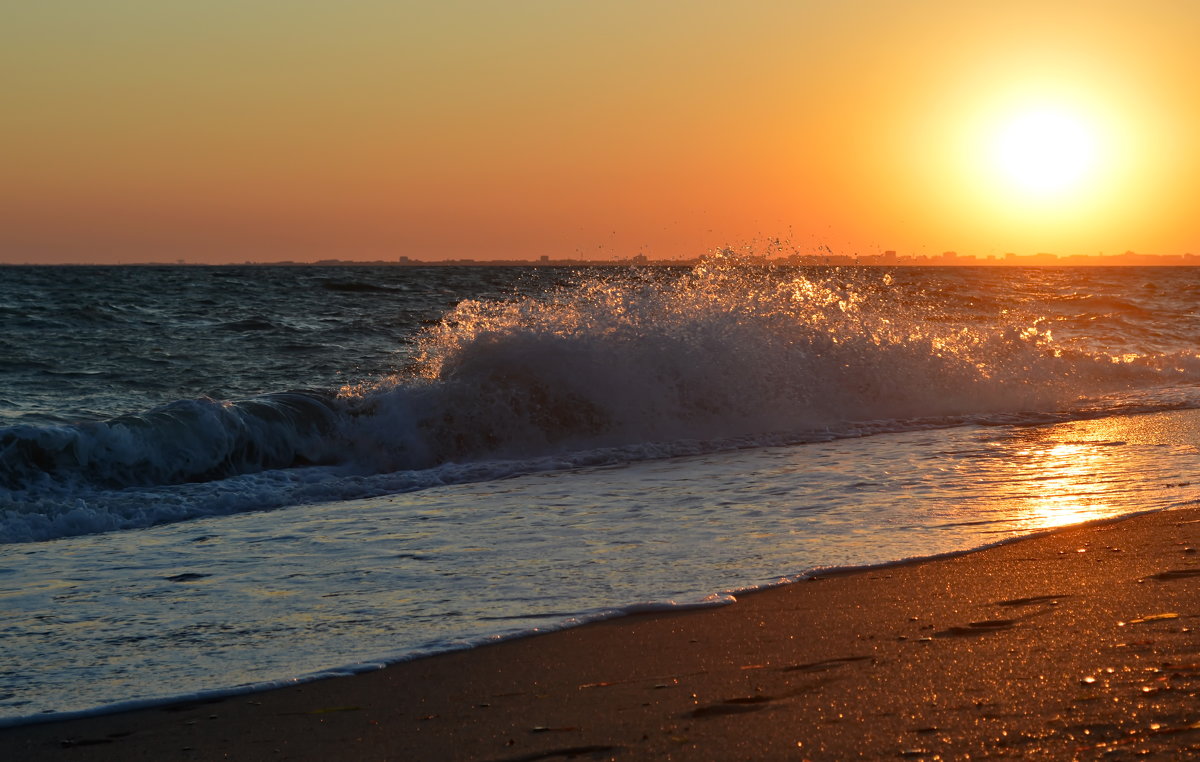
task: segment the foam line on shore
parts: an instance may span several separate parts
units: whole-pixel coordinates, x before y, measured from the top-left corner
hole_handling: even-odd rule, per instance
[[[199,704],[337,677],[344,677],[382,669],[394,664],[521,638],[529,637],[606,620],[635,615],[691,610],[730,605],[737,601],[733,594],[725,592],[708,595],[701,600],[681,602],[672,601],[635,603],[631,605],[572,615],[558,622],[527,629],[462,639],[441,646],[423,647],[377,659],[371,659],[290,677],[225,688],[115,702],[88,709],[58,712],[49,712],[17,717],[0,717],[0,728],[84,718],[175,705]]]

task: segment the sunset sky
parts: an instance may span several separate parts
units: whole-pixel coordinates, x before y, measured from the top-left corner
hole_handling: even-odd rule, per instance
[[[48,0],[8,3],[0,12],[0,74],[5,98],[0,183],[0,262],[92,262],[443,258],[695,256],[719,246],[757,246],[779,236],[805,254],[825,245],[835,253],[968,253],[1200,253],[1200,2],[815,2],[513,2],[283,1]]]

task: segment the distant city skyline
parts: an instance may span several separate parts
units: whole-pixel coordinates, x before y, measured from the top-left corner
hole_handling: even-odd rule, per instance
[[[1077,255],[1059,256],[1053,253],[989,255],[981,256],[948,251],[938,255],[909,255],[890,250],[880,254],[862,255],[823,253],[811,254],[794,253],[772,256],[733,253],[749,265],[759,264],[809,266],[991,266],[1200,266],[1200,255],[1188,253],[1179,255],[1142,254],[1130,251],[1113,255]],[[183,258],[170,261],[116,262],[107,264],[118,266],[344,266],[366,265],[411,266],[691,266],[703,261],[704,257],[660,259],[638,254],[629,257],[610,259],[558,258],[543,255],[533,259],[476,259],[472,258],[424,259],[402,255],[393,259],[346,259],[242,261],[221,263],[190,262]],[[0,266],[96,266],[96,263],[66,262],[50,265],[34,262],[10,262]]]

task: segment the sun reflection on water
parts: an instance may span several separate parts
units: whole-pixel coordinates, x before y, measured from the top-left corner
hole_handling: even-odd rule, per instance
[[[1099,466],[1104,459],[1096,451],[1096,444],[1057,443],[1039,451],[1026,451],[1030,459],[1027,467],[1043,473],[1031,493],[1020,506],[1026,516],[1025,523],[1031,527],[1051,528],[1098,519],[1112,514],[1116,511],[1107,498],[1108,487],[1099,478]]]
[[[1158,507],[1180,499],[1181,475],[1163,467],[1154,454],[1164,448],[1181,448],[1196,451],[1196,432],[1181,432],[1177,426],[1168,432],[1160,429],[1160,416],[1121,416],[1051,425],[1016,429],[988,436],[986,477],[989,509],[1007,515],[1002,521],[1010,530],[1025,531],[1060,527]]]

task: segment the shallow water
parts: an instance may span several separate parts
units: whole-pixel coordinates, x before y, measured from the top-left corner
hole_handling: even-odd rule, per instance
[[[298,507],[10,547],[0,573],[0,604],[11,613],[1,634],[13,668],[0,673],[0,715],[9,718],[280,681],[338,667],[348,669],[621,612],[634,603],[719,603],[714,594],[772,584],[819,567],[853,566],[961,550],[1044,529],[1197,500],[1200,486],[1189,483],[1200,464],[1200,410],[1187,410],[1034,426],[966,426],[786,447],[758,448],[433,488],[381,498]]]

